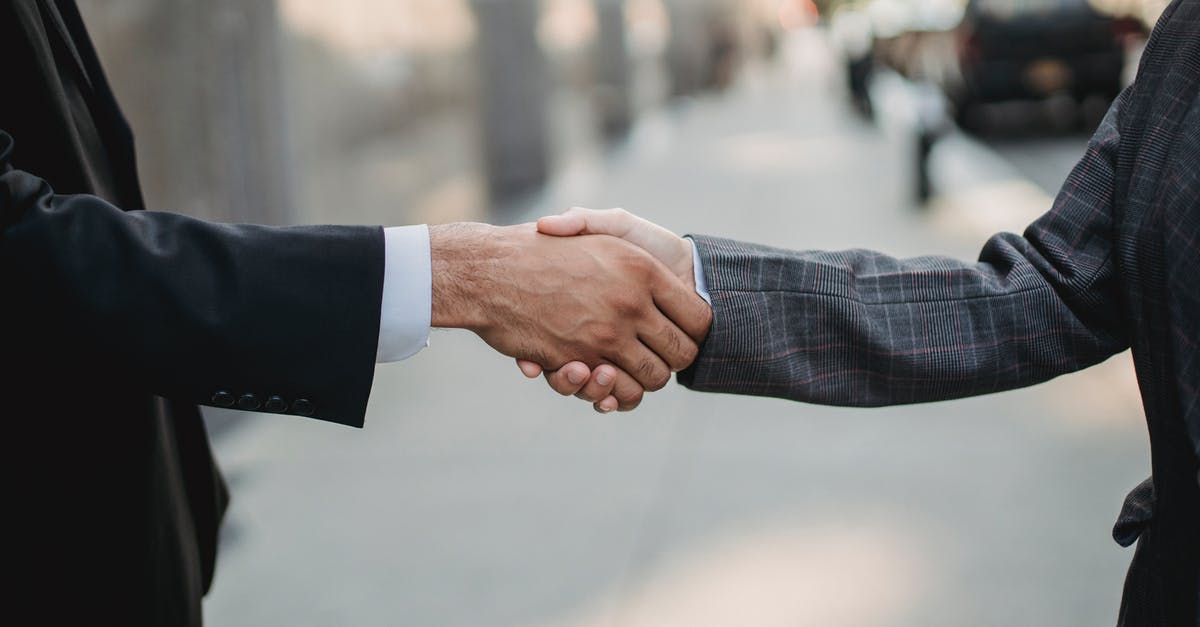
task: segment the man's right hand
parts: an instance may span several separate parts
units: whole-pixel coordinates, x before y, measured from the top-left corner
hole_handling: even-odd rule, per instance
[[[673,372],[687,367],[694,358],[711,322],[711,310],[692,287],[642,248],[608,235],[564,238],[540,234],[532,224],[500,228],[482,224],[455,224],[430,227],[432,270],[432,326],[470,329],[501,353],[531,362],[550,371],[576,361],[593,370],[591,377],[609,370],[596,368],[607,363],[631,375],[642,388],[653,391],[665,386]]]

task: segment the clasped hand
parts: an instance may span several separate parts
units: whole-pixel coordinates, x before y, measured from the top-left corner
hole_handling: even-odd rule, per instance
[[[577,208],[532,224],[501,228],[478,223],[430,227],[433,286],[432,326],[469,328],[500,353],[516,358],[523,373],[532,378],[543,374],[554,391],[588,400],[602,413],[636,409],[646,391],[659,390],[669,382],[672,372],[686,368],[696,357],[711,323],[711,308],[694,290],[691,244],[671,232],[621,210],[596,211]]]
[[[671,231],[621,209],[595,210],[575,207],[560,215],[544,217],[537,222],[538,232],[559,237],[587,235],[606,235],[619,238],[644,250],[664,265],[671,274],[694,295],[696,289],[692,245]],[[527,377],[533,378],[543,374],[551,388],[563,395],[574,395],[593,404],[597,412],[606,413],[616,410],[629,411],[640,405],[644,390],[638,387],[631,376],[611,365],[602,365],[592,369],[582,362],[571,362],[556,370],[548,370],[531,361],[518,359],[518,366]],[[712,319],[711,309],[704,302],[703,313],[703,334],[694,338],[699,343],[704,340]]]

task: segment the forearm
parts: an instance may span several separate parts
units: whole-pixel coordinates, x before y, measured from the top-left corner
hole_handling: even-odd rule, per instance
[[[1021,235],[1001,234],[991,238],[974,264],[936,256],[903,260],[865,251],[795,252],[711,238],[695,238],[714,310],[713,327],[695,365],[680,378],[694,389],[777,396],[813,402],[849,405],[880,405],[956,398],[1025,386],[1091,365],[1127,347],[1128,342],[1112,251],[1116,228],[1113,209],[1123,95],[1111,108],[1050,210]]]
[[[129,380],[149,393],[202,404],[214,404],[217,391],[308,400],[314,417],[360,426],[370,388],[377,345],[383,263],[382,233],[377,227],[269,227],[215,224],[167,213],[124,212],[93,196],[56,196],[42,180],[16,169],[0,176],[0,207],[6,220],[0,244],[0,264],[7,296],[5,320],[22,330],[21,349],[56,352],[67,358],[127,373]]]
[[[871,406],[949,399],[1021,387],[1093,364],[1125,347],[1114,322],[1101,311],[1066,301],[1051,280],[1030,261],[1027,243],[1013,235],[994,238],[976,265],[938,257],[902,260],[864,251],[798,253],[710,238],[696,238],[713,300],[714,322],[697,362],[680,379],[696,390],[775,396],[823,404]]]

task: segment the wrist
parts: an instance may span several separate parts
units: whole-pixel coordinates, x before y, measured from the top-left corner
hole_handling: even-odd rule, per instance
[[[693,241],[689,238],[680,237],[679,240],[681,245],[681,249],[679,255],[679,261],[675,269],[676,273],[684,283],[688,285],[694,289],[697,288],[696,273],[699,266],[696,262],[698,258],[698,252]]]
[[[712,303],[712,299],[708,289],[707,282],[705,278],[697,244],[695,240],[690,237],[683,238],[687,243],[689,248],[688,255],[690,270],[690,277],[692,286],[700,297],[711,307]]]
[[[487,323],[485,299],[490,281],[497,263],[494,251],[497,227],[476,223],[457,223],[429,226],[431,269],[431,326],[443,328],[461,328],[477,331]]]

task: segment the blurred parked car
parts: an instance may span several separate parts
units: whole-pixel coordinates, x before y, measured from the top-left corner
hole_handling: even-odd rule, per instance
[[[1127,53],[1126,48],[1131,38],[1145,35],[1141,20],[1106,13],[1090,0],[968,0],[962,21],[956,30],[958,78],[944,86],[960,121],[965,121],[975,105],[1014,100],[1042,99],[1056,95],[1069,95],[1079,102],[1092,94],[1111,100],[1121,91]]]
[[[946,0],[871,0],[867,5],[875,26],[874,54],[877,60],[911,80],[939,85],[953,105],[957,121],[967,123],[978,105],[1020,100],[1041,100],[1062,96],[1081,102],[1094,95],[1110,100],[1121,91],[1130,47],[1147,36],[1147,15],[1134,12],[1135,3],[1113,0],[972,0],[953,2]]]

